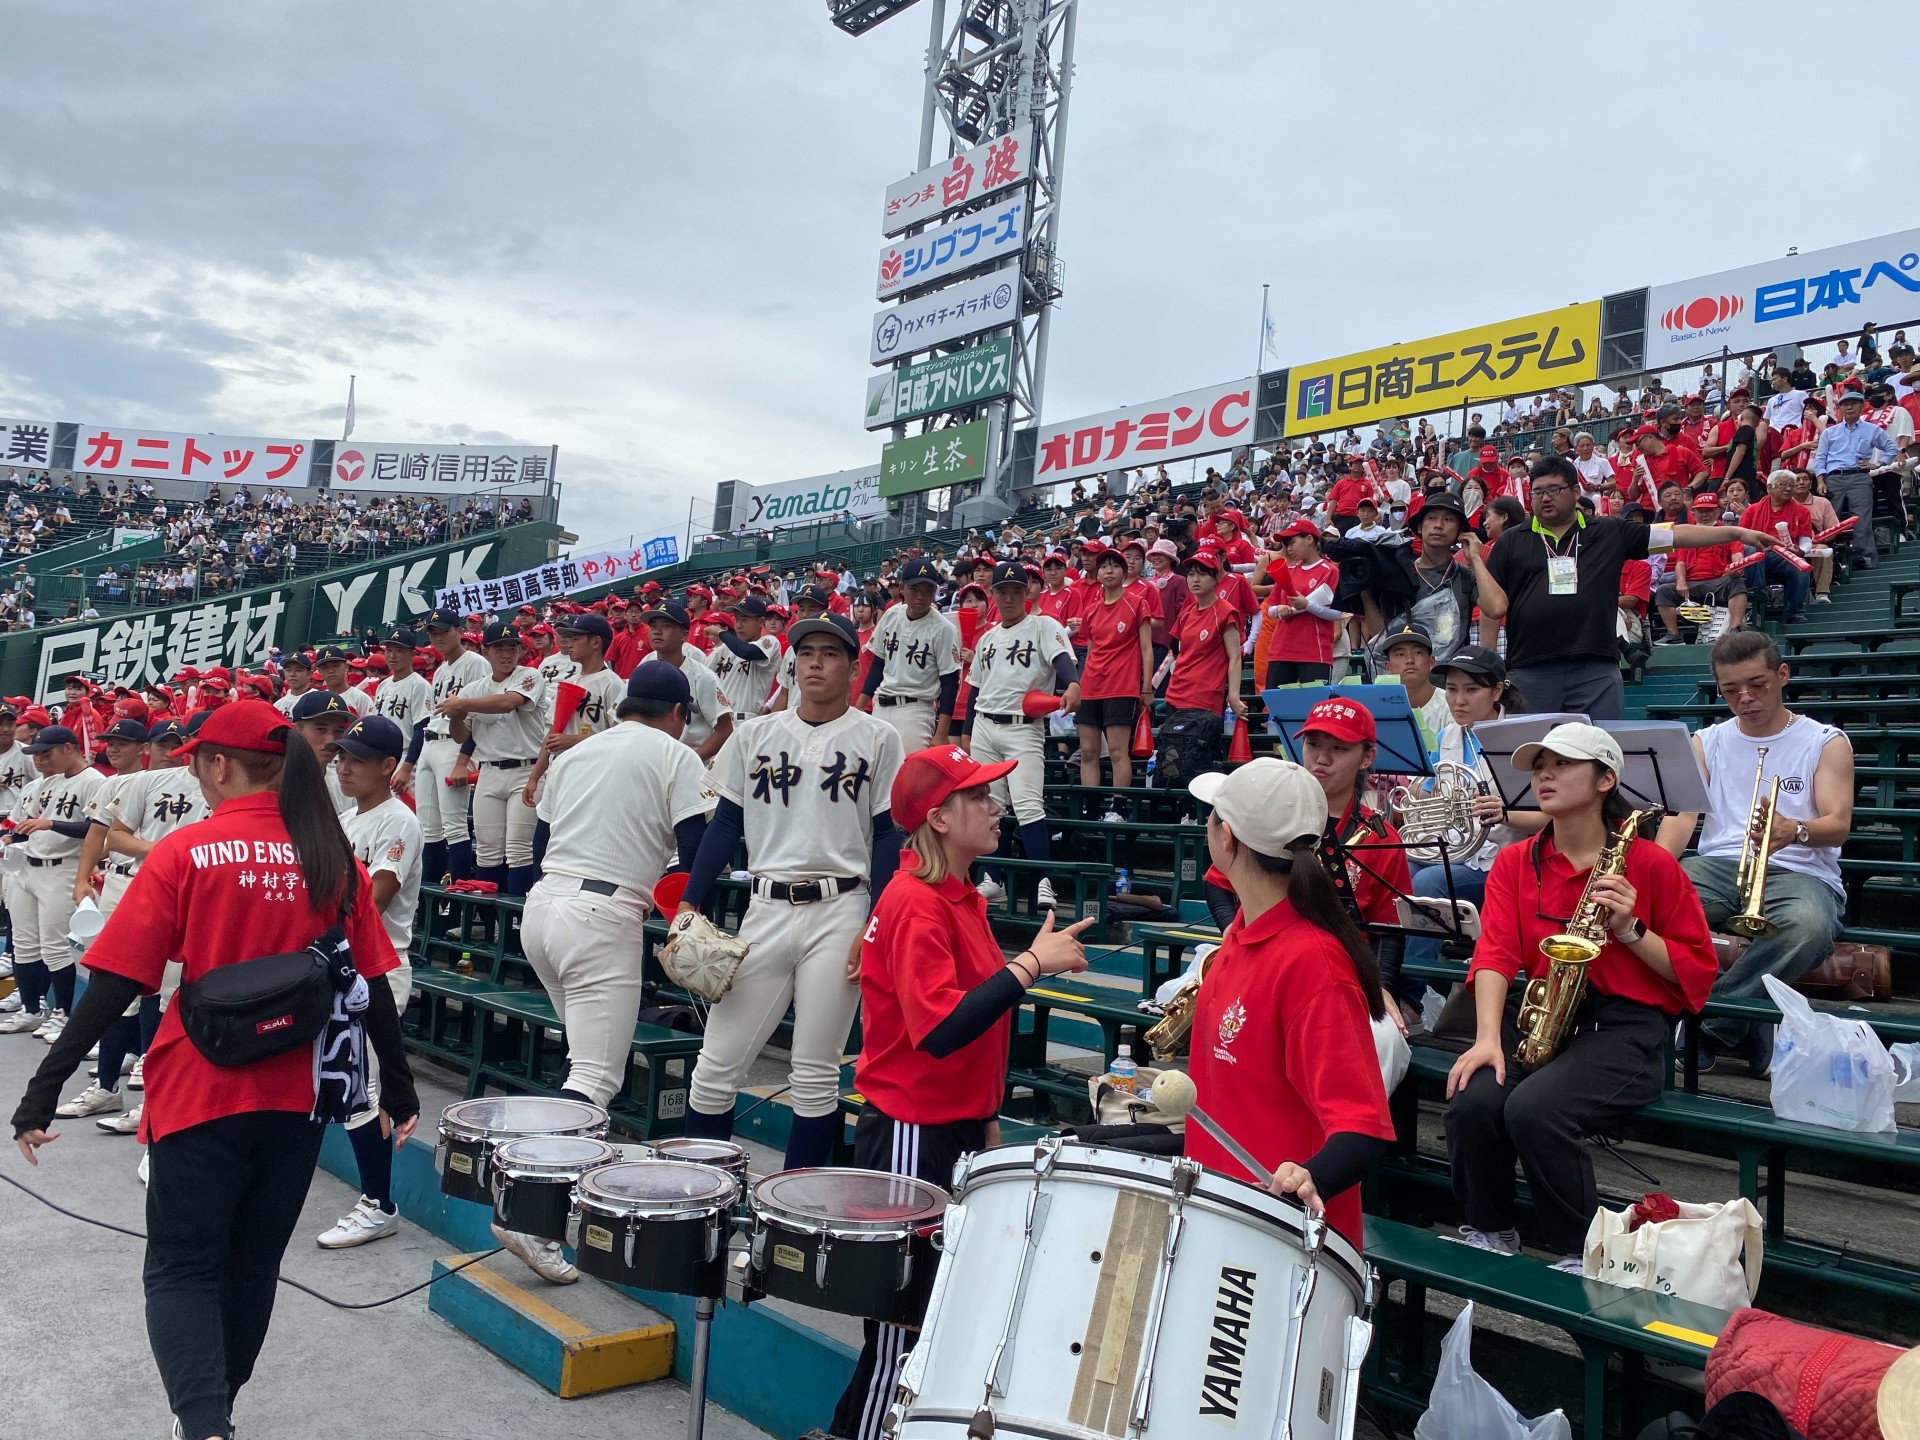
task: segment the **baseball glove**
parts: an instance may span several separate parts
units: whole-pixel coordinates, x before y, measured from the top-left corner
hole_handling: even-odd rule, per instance
[[[668,939],[659,952],[659,959],[670,979],[707,1003],[717,1002],[726,994],[750,946],[720,930],[697,911],[688,911],[671,922]]]

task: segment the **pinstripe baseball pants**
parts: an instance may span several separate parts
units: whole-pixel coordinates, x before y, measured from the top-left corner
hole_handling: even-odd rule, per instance
[[[952,1186],[954,1166],[964,1154],[984,1148],[987,1120],[919,1125],[893,1120],[868,1103],[859,1117],[854,1134],[854,1164],[861,1168],[912,1176],[947,1189]],[[835,1409],[830,1433],[845,1440],[881,1440],[883,1423],[894,1398],[898,1374],[918,1334],[918,1326],[905,1327],[865,1321],[865,1339],[854,1372]]]

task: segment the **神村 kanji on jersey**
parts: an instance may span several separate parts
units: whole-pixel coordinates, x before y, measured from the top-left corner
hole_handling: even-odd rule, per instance
[[[432,702],[429,713],[428,734],[441,739],[451,735],[451,720],[432,712],[446,699],[461,694],[467,686],[491,678],[491,669],[485,658],[476,652],[468,651],[449,661],[440,664],[431,680]]]
[[[89,767],[70,777],[57,776],[43,777],[23,792],[12,813],[14,823],[42,817],[56,821],[74,822],[86,819],[88,802],[104,778],[98,771]],[[24,843],[28,855],[42,859],[76,856],[83,842],[51,829],[36,831]]]
[[[618,707],[626,697],[626,682],[611,670],[604,668],[589,675],[576,668],[576,673],[559,684],[578,687],[586,694],[561,733],[565,735],[591,735],[608,729],[616,724]],[[549,713],[556,713],[560,699],[557,686],[549,691]]]
[[[367,869],[370,878],[384,872],[394,874],[400,886],[380,915],[381,923],[398,956],[406,963],[421,884],[423,851],[421,827],[414,811],[396,796],[392,796],[369,811],[361,811],[356,804],[340,814],[340,822],[354,852]]]
[[[380,682],[373,696],[373,711],[394,721],[409,740],[418,723],[429,716],[435,702],[433,688],[423,676],[411,672],[404,677],[390,676]]]
[[[999,625],[978,636],[970,676],[974,688],[973,709],[975,714],[1021,715],[1024,696],[1034,690],[1051,694],[1055,688],[1054,660],[1072,652],[1061,626],[1046,617],[1030,614],[1011,626]]]
[[[537,671],[525,666],[516,666],[504,680],[494,680],[490,668],[486,678],[467,685],[461,693],[468,698],[482,698],[511,693],[523,696],[527,702],[506,713],[468,713],[465,717],[474,741],[473,757],[480,762],[535,758],[547,732],[544,684]]]
[[[870,865],[873,816],[889,809],[892,784],[905,755],[898,732],[883,720],[852,708],[823,725],[808,725],[793,708],[742,722],[715,760],[715,784],[720,797],[740,805],[749,859],[756,877],[786,881],[828,876],[867,876]]]
[[[535,667],[549,690],[560,682],[574,679],[582,667],[563,652],[557,651],[541,657]]]
[[[893,605],[882,614],[864,648],[882,660],[886,668],[877,693],[883,696],[927,700],[938,697],[943,677],[958,672],[960,641],[956,623],[933,608],[917,620],[909,618],[905,605]]]
[[[31,757],[26,754],[23,746],[16,742],[12,747],[0,754],[0,813],[10,812],[25,788],[39,778]]]
[[[771,635],[763,635],[754,641],[744,642],[757,650],[758,658],[750,660],[734,654],[724,641],[718,643],[706,658],[714,676],[718,690],[726,696],[737,719],[752,718],[762,713],[772,692],[783,655],[779,639]]]
[[[110,825],[117,822],[140,840],[157,841],[177,829],[206,817],[207,809],[200,783],[188,766],[173,766],[145,771],[128,778],[129,783],[121,787],[104,813]],[[126,855],[110,854],[112,864],[139,863]]]

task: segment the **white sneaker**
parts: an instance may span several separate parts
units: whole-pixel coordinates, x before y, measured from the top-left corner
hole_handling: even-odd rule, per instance
[[[356,1204],[336,1225],[319,1236],[316,1243],[323,1248],[336,1249],[356,1247],[397,1233],[399,1228],[399,1214],[382,1210],[377,1202],[363,1195]]]
[[[22,1008],[23,1003],[17,991],[13,991],[0,998],[0,1014],[10,1015],[19,1012]]]
[[[110,1117],[96,1120],[96,1127],[104,1133],[113,1134],[137,1134],[143,1109],[142,1105],[135,1105],[131,1109]]]
[[[1521,1243],[1517,1229],[1489,1233],[1464,1224],[1458,1227],[1462,1241],[1470,1247],[1498,1254],[1513,1256],[1521,1253]]]
[[[1036,909],[1057,910],[1057,898],[1050,878],[1042,877],[1037,886],[1035,904]]]
[[[119,1111],[122,1107],[122,1098],[117,1092],[106,1090],[96,1083],[89,1085],[78,1095],[57,1107],[56,1116],[67,1118],[77,1118]]]
[[[14,972],[14,964],[11,955],[0,954],[0,978],[11,977]]]
[[[128,1088],[135,1090],[144,1090],[143,1070],[144,1062],[144,1055],[135,1058],[127,1079]]]
[[[1126,823],[1124,818],[1116,808],[1110,806],[1102,817],[1102,822],[1106,824],[1122,824]]]
[[[99,1047],[97,1043],[89,1051],[84,1058],[87,1062],[96,1063],[99,1059]]]
[[[136,1172],[138,1178],[143,1187],[149,1184],[149,1151],[143,1148]]]
[[[994,880],[990,876],[982,879],[975,887],[977,892],[990,903],[1000,900],[1006,893],[1004,885]]]
[[[0,1033],[10,1034],[35,1032],[46,1022],[46,1015],[41,1012],[30,1012],[22,1008],[8,1015],[5,1020],[0,1020]]]
[[[535,1236],[507,1230],[496,1223],[489,1228],[501,1246],[517,1256],[544,1279],[557,1284],[572,1284],[579,1278],[577,1268],[565,1258],[563,1247],[558,1243]]]
[[[1584,1273],[1584,1265],[1583,1256],[1578,1254],[1571,1254],[1563,1256],[1552,1264],[1552,1269],[1559,1272],[1580,1275]]]
[[[64,1029],[68,1019],[67,1012],[56,1009],[51,1011],[45,1023],[35,1033],[35,1037],[50,1045],[56,1043]]]

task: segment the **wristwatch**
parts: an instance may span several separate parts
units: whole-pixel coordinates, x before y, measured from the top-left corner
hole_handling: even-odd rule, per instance
[[[1804,846],[1810,844],[1810,829],[1807,822],[1801,821],[1796,826],[1794,834],[1794,842]]]
[[[1627,934],[1621,935],[1615,932],[1616,938],[1622,945],[1631,946],[1643,939],[1647,933],[1647,927],[1641,919],[1636,915]]]

